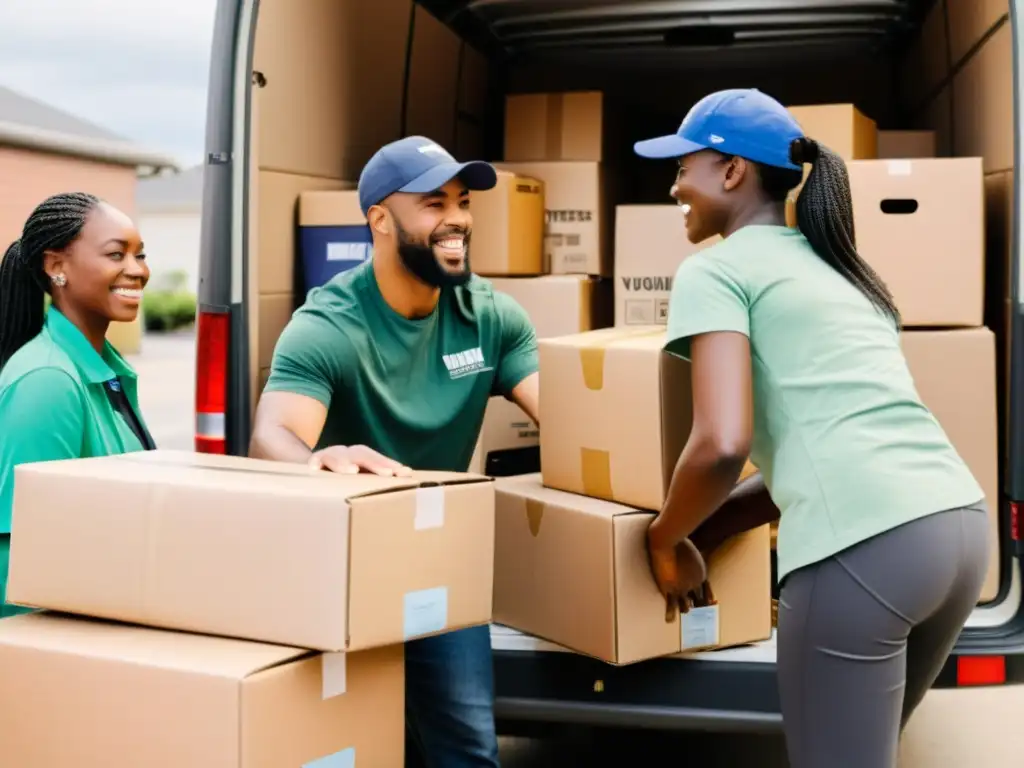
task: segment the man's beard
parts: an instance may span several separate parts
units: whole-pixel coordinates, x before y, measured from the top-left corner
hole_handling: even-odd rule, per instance
[[[396,220],[395,224],[398,237],[398,254],[405,268],[418,279],[429,286],[438,288],[463,285],[471,279],[472,275],[469,265],[469,234],[463,231],[448,231],[445,236],[456,234],[464,235],[465,267],[461,273],[451,273],[444,269],[428,239],[428,243],[424,244],[414,241],[407,232]]]

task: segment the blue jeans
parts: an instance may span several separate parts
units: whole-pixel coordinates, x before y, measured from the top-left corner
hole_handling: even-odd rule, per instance
[[[406,642],[406,768],[498,768],[498,748],[493,709],[494,695],[493,667],[489,626],[480,626]]]

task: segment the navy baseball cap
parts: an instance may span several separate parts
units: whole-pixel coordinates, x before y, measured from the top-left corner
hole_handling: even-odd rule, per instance
[[[704,149],[713,149],[724,154],[733,155],[767,165],[796,170],[802,169],[790,160],[790,145],[796,139],[804,136],[802,129],[787,109],[773,98],[755,89],[729,89],[713,93],[705,97],[691,108],[675,134],[637,142],[633,148],[639,156],[654,159],[678,158]]]
[[[448,151],[432,140],[421,136],[410,136],[388,144],[375,153],[362,170],[358,184],[359,201],[363,214],[367,215],[368,209],[396,192],[424,194],[437,190],[456,177],[460,178],[470,190],[489,190],[497,185],[497,173],[493,166],[483,161],[457,162]]]

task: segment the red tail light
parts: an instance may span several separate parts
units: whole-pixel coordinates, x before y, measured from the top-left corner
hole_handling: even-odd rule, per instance
[[[1020,528],[1019,524],[1020,518],[1020,502],[1015,501],[1010,503],[1010,533],[1012,541],[1020,541]]]
[[[196,400],[195,446],[196,452],[226,454],[226,407],[230,319],[229,314],[199,311],[197,321]]]
[[[957,659],[957,686],[966,686],[1000,685],[1006,682],[1006,661],[1004,656],[962,656]]]

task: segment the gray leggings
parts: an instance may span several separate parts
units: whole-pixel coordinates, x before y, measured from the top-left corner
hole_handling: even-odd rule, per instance
[[[979,598],[989,559],[989,521],[983,504],[929,515],[861,543],[819,563],[794,571],[785,578],[780,595],[778,621],[778,676],[783,722],[791,768],[895,768],[900,731],[938,676],[964,624]]]

